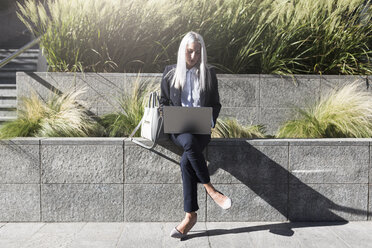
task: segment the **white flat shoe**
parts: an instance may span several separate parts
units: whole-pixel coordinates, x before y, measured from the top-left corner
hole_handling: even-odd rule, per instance
[[[230,208],[232,204],[232,202],[230,198],[226,196],[227,198],[223,203],[222,205],[221,205],[217,203],[222,209],[226,210]],[[224,195],[224,194],[217,190],[216,190],[217,192],[223,195]]]

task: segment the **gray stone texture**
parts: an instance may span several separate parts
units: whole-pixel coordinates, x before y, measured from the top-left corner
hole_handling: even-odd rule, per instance
[[[45,183],[123,183],[123,161],[124,157],[123,150],[123,140],[121,143],[111,145],[98,142],[95,144],[85,144],[82,139],[82,144],[70,145],[66,144],[54,145],[46,145],[42,144],[41,149],[41,160],[42,182]]]
[[[40,184],[0,184],[0,220],[3,221],[40,221]]]
[[[314,103],[314,96],[315,100],[319,94],[320,80],[319,76],[309,75],[297,75],[293,77],[288,76],[262,75],[260,79],[260,106],[265,107],[286,108],[295,106],[298,107],[306,107],[310,104]]]
[[[40,170],[39,147],[39,141],[35,144],[27,144],[26,140],[23,144],[19,139],[18,142],[13,142],[13,139],[8,141],[0,141],[0,184],[9,183],[40,183]]]
[[[129,222],[154,222],[175,221],[179,221],[183,219],[185,214],[183,204],[183,195],[182,184],[124,184],[124,221]],[[198,184],[198,204],[199,208],[198,212],[198,221],[205,221],[206,203],[205,205],[206,193],[204,187],[200,184]]]
[[[245,221],[283,221],[287,220],[287,210],[288,188],[288,184],[257,184],[253,185],[237,184],[215,184],[216,189],[220,191],[227,196],[231,198],[232,202],[232,207],[228,210],[224,210],[218,205],[208,195],[207,200],[207,221],[215,222],[216,221],[232,221],[236,222]]]
[[[292,221],[349,221],[363,221],[367,220],[368,192],[368,184],[289,184],[289,220]]]
[[[123,221],[123,184],[42,184],[41,191],[41,195],[42,221],[51,222],[69,222],[82,221],[105,222],[109,221],[114,222],[118,222]]]
[[[218,84],[220,96],[221,105],[227,107],[257,107],[258,103],[259,94],[258,96],[259,89],[258,91],[259,83],[259,77],[241,78],[230,78],[218,77]]]
[[[289,151],[290,171],[291,175],[289,183],[297,183],[299,179],[302,183],[368,183],[369,159],[369,146],[290,146]]]
[[[221,119],[229,119],[233,118],[237,119],[238,122],[243,125],[251,125],[260,124],[259,119],[259,111],[257,107],[230,107],[222,106],[219,116],[218,120]]]
[[[125,142],[124,149],[125,154],[124,169],[124,173],[125,183],[133,183],[142,184],[151,183],[155,184],[160,183],[182,183],[181,176],[181,171],[179,163],[181,150],[177,149],[177,153],[174,152],[175,146],[171,141],[161,145],[157,145],[154,149],[150,150],[143,148],[128,140]],[[151,142],[148,142],[143,139],[141,141],[149,146]]]
[[[211,181],[215,183],[241,183],[250,186],[258,184],[287,184],[288,180],[288,172],[287,168],[288,162],[288,146],[255,146],[243,141],[236,141],[235,145],[225,146],[217,146],[209,145],[207,153],[208,153],[209,169],[211,177]]]
[[[258,124],[263,124],[266,128],[266,134],[275,135],[278,131],[281,126],[288,120],[294,119],[296,117],[296,113],[294,109],[288,108],[278,108],[264,107],[260,107],[259,114],[259,120],[260,120]]]

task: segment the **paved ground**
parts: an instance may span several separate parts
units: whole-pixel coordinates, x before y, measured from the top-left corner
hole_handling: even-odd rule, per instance
[[[179,223],[88,223],[84,222],[78,223],[0,223],[0,248],[54,248],[59,247],[90,248],[133,247],[137,248],[148,247],[154,248],[159,247],[191,247],[195,248],[210,247],[216,248],[221,247],[225,248],[238,247],[293,247],[297,248],[306,247],[323,247],[328,248],[359,247],[363,248],[372,247],[372,221],[368,222],[332,223],[278,223],[256,222],[223,223],[211,222],[198,222],[190,233],[188,239],[182,241],[169,237],[169,231]]]

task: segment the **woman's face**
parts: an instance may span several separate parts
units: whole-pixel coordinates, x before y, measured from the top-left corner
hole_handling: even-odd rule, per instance
[[[195,64],[199,62],[201,54],[201,45],[197,42],[193,42],[186,45],[186,65],[187,69],[191,69]]]

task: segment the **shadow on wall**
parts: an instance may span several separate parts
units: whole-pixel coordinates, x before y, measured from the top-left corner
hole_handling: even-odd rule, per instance
[[[190,234],[190,238],[207,235],[209,236],[266,230],[279,235],[290,236],[294,234],[293,228],[312,226],[319,226],[342,225],[348,222],[346,219],[334,213],[334,211],[340,212],[346,216],[365,216],[367,219],[367,211],[343,206],[332,201],[309,186],[302,182],[285,168],[277,162],[273,160],[282,161],[286,165],[288,162],[288,146],[253,146],[245,141],[234,140],[233,145],[213,146],[208,146],[209,169],[212,180],[216,183],[222,183],[243,184],[288,220],[295,223],[281,223],[255,226],[225,230],[220,229],[210,230],[206,233]],[[235,205],[238,209],[233,211],[239,215],[239,209],[244,210],[258,208],[257,203],[251,203],[255,207],[250,206],[250,202],[240,203],[238,201],[250,196],[241,196],[241,199],[235,199]],[[264,211],[271,207],[262,206]],[[266,221],[262,220],[257,219],[257,221]],[[327,187],[333,187],[331,184]],[[234,193],[238,195],[239,191]]]

